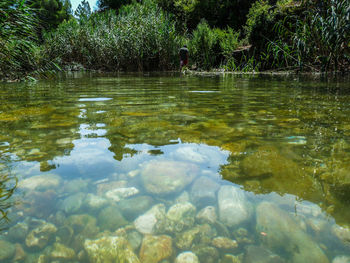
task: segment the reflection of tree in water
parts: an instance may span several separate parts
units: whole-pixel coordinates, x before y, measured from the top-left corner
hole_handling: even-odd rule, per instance
[[[1,155],[0,158],[0,231],[3,229],[8,221],[7,213],[8,209],[12,206],[13,202],[10,199],[14,192],[16,188],[17,184],[17,178],[11,174],[11,170],[8,166],[10,162],[9,158],[5,155]]]
[[[57,88],[49,92],[43,92],[43,86],[37,85],[34,89],[26,86],[19,93],[17,88],[4,86],[2,90],[5,95],[1,96],[0,113],[0,142],[7,142],[7,147],[3,151],[17,156],[17,161],[35,161],[40,162],[40,171],[47,171],[55,168],[55,164],[51,163],[54,157],[68,155],[74,146],[72,140],[79,138],[78,131],[79,124],[78,121],[79,109],[72,107],[67,107],[64,101],[59,99],[66,95],[63,89]],[[48,102],[48,95],[52,98]]]

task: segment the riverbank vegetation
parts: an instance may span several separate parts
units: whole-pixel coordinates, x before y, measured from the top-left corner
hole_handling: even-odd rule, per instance
[[[188,45],[190,52],[190,67],[199,70],[209,70],[215,68],[221,68],[231,71],[249,71],[286,70],[328,72],[348,71],[350,67],[350,3],[346,0],[297,1],[291,0],[204,1],[194,0],[189,1],[177,0],[145,0],[141,1],[123,0],[99,0],[97,9],[92,12],[88,2],[84,0],[73,15],[69,0],[4,0],[0,5],[0,79],[13,78],[51,70],[80,68],[115,71],[175,70],[178,66],[178,49],[184,44]]]

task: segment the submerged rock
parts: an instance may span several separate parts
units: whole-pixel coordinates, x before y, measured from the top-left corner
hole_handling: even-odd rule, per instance
[[[143,240],[140,251],[140,258],[141,262],[146,263],[157,263],[164,259],[165,259],[169,258],[172,254],[173,253],[172,246],[172,240],[170,236],[164,235],[158,236],[146,235]]]
[[[125,238],[116,236],[106,236],[108,237],[103,237],[99,239],[93,240],[85,240],[84,244],[84,248],[87,252],[89,261],[95,263],[113,263],[117,262],[124,263],[138,263],[140,262],[137,256],[136,256],[127,240]]]
[[[200,223],[207,223],[212,224],[216,222],[217,220],[216,208],[213,206],[208,206],[200,210],[196,216],[196,220]]]
[[[11,243],[4,240],[0,240],[0,260],[1,262],[4,261],[11,259],[14,256],[16,248],[15,245]]]
[[[144,214],[138,217],[134,222],[135,227],[140,233],[147,234],[153,234],[158,232],[159,230],[164,229],[165,225],[165,220],[166,216],[165,211],[165,205],[163,204],[159,204],[154,206]]]
[[[83,203],[84,197],[85,199],[85,194],[83,193],[76,193],[76,194],[69,196],[63,200],[59,206],[59,208],[68,214],[75,213],[80,209]]]
[[[121,188],[117,188],[110,190],[106,192],[106,197],[113,200],[113,201],[117,202],[131,196],[135,195],[139,193],[139,191],[137,188],[133,187],[125,187]]]
[[[244,257],[244,263],[285,263],[286,261],[279,256],[275,254],[274,254],[269,250],[263,247],[251,245],[246,248],[246,251]]]
[[[199,260],[197,256],[192,252],[190,251],[186,251],[188,252],[183,252],[176,257],[175,262],[176,263],[199,263]]]
[[[201,234],[201,232],[200,234],[201,229],[199,226],[195,226],[195,227],[188,230],[180,233],[176,235],[175,241],[176,247],[183,250],[186,249],[190,249],[192,245],[194,240],[198,238]]]
[[[219,260],[219,253],[217,249],[216,248],[205,245],[199,245],[192,248],[193,253],[195,253],[198,257],[200,262],[203,263],[217,263]]]
[[[118,207],[122,213],[127,219],[132,220],[136,217],[142,214],[149,209],[152,205],[154,201],[150,196],[138,196],[128,199],[122,200],[118,203]]]
[[[350,228],[344,227],[334,224],[331,229],[333,234],[340,240],[345,244],[350,245]]]
[[[45,174],[43,175],[39,175],[30,177],[23,180],[19,180],[18,187],[18,188],[22,188],[32,190],[43,191],[51,188],[56,188],[60,185],[61,181],[61,177],[57,175],[53,174]]]
[[[228,226],[232,227],[237,225],[249,219],[252,213],[252,209],[251,205],[246,198],[244,194],[243,190],[233,186],[225,185],[219,189],[218,196],[219,216],[221,221]]]
[[[92,194],[88,194],[85,199],[84,203],[86,207],[90,209],[95,210],[99,209],[105,206],[108,202],[105,198]]]
[[[194,204],[198,207],[202,207],[207,205],[211,205],[215,204],[216,200],[216,192],[219,188],[220,187],[218,183],[211,179],[205,176],[201,176],[201,177],[195,180],[192,186],[190,194],[191,194],[191,199]]]
[[[350,256],[346,256],[342,255],[343,256],[337,256],[337,257],[333,259],[332,263],[350,263]]]
[[[123,216],[120,212],[118,208],[114,206],[110,206],[105,208],[99,213],[98,217],[98,221],[99,225],[102,230],[107,230],[114,231],[119,228],[128,224],[128,222]]]
[[[49,242],[53,237],[54,234],[56,233],[57,229],[53,224],[43,221],[41,225],[30,232],[26,238],[25,242],[27,247],[32,248],[43,249]]]
[[[20,222],[8,229],[8,239],[14,242],[17,242],[22,243],[25,239],[27,235],[29,229],[27,224],[23,222]]]
[[[159,194],[164,195],[171,194],[179,192],[184,189],[187,185],[191,183],[196,176],[199,170],[198,166],[188,163],[184,162],[168,161],[152,161],[147,163],[141,173],[141,177],[145,188],[148,192],[155,194]]]
[[[195,206],[188,202],[186,203],[177,203],[170,207],[166,215],[166,222],[167,226],[166,227],[167,231],[172,232],[170,233],[176,232],[180,232],[184,229],[191,227],[194,224],[195,220],[196,209]]]
[[[74,228],[73,229],[75,235],[80,234],[81,234],[87,238],[88,238],[95,235],[95,234],[99,232],[99,228],[96,225],[96,218],[91,216],[87,214],[80,214],[76,215],[72,215],[66,220],[66,224],[68,228]],[[67,233],[69,236],[70,231],[71,230],[67,229]]]
[[[75,252],[73,249],[67,247],[62,244],[58,243],[54,243],[53,248],[50,254],[50,258],[53,260],[72,260],[76,257]]]
[[[217,237],[212,240],[212,245],[217,248],[222,249],[228,249],[230,250],[238,247],[238,244],[236,240],[233,240],[226,237]]]
[[[249,185],[249,181],[243,184],[252,191],[260,193],[263,188],[265,192],[267,191],[285,193],[289,193],[311,201],[316,200],[314,201],[322,200],[322,189],[320,183],[310,176],[295,162],[289,158],[283,156],[277,148],[270,146],[263,146],[258,148],[255,152],[245,158],[240,164],[241,171],[239,180],[241,185],[244,179],[248,179],[260,178],[256,185],[257,186]]]
[[[13,259],[14,262],[23,261],[27,256],[27,255],[23,248],[20,244],[17,243],[15,246],[15,253]],[[1,244],[0,246],[1,248]]]
[[[284,250],[289,253],[293,263],[311,262],[328,263],[328,259],[320,247],[301,229],[300,225],[287,214],[272,203],[264,202],[257,207],[257,223],[256,227],[258,232],[263,232],[266,234],[262,237],[262,241],[270,250],[275,251]]]
[[[233,254],[225,254],[220,261],[220,263],[241,263],[240,257],[232,255]],[[253,263],[255,262],[250,262]]]

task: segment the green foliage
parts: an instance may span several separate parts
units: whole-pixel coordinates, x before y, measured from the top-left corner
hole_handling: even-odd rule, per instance
[[[62,61],[62,64],[76,62],[83,64],[85,67],[95,69],[120,70],[138,70],[165,69],[174,68],[174,64],[177,59],[177,51],[182,42],[182,38],[176,34],[175,25],[165,13],[159,9],[157,5],[151,0],[146,0],[143,4],[135,3],[122,7],[119,11],[118,15],[112,10],[92,14],[86,23],[80,25],[77,21],[73,20],[62,23],[59,27],[56,32],[50,33],[45,36],[45,49],[49,55],[50,59],[58,59]]]
[[[63,22],[64,20],[68,20],[71,16],[72,11],[71,10],[71,5],[69,0],[27,0],[27,2],[33,9],[37,15],[40,22],[40,26],[43,30],[48,31],[57,28],[59,24]]]
[[[86,22],[89,18],[90,17],[92,12],[91,11],[90,5],[88,1],[84,0],[78,5],[78,6],[74,14],[79,20],[82,23]]]
[[[6,1],[0,3],[0,79],[12,75],[14,70],[16,72],[23,71],[29,71],[34,69],[36,64],[35,55],[38,47],[34,44],[36,40],[35,27],[36,29],[37,22],[36,18],[32,15],[32,10],[22,1],[17,0],[15,1]]]
[[[195,29],[202,19],[205,19],[211,27],[222,28],[231,27],[237,30],[245,23],[247,14],[250,7],[254,0],[244,0],[246,1],[234,0],[229,1],[227,0],[157,0],[157,1],[161,8],[175,16],[177,23],[181,25],[180,28],[188,29],[191,33]]]
[[[118,10],[121,6],[130,4],[133,1],[131,0],[98,0],[97,5],[100,10],[112,9],[117,10]]]
[[[202,21],[193,32],[192,37],[189,43],[189,48],[192,60],[201,68],[205,69],[209,69],[218,66],[228,60],[232,59],[233,51],[238,47],[238,41],[239,33],[235,33],[230,27],[226,30],[217,29],[211,29],[206,21]]]
[[[294,39],[294,43],[300,60],[314,60],[312,64],[319,65],[322,71],[334,70],[334,71],[347,69],[350,63],[349,57],[350,29],[350,2],[346,0],[332,0],[330,1],[321,1],[323,8],[306,8],[303,14],[305,19],[298,21],[296,26],[295,33],[292,33]]]

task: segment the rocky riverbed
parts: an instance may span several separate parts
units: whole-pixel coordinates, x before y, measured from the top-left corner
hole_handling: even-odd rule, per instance
[[[22,202],[11,209],[11,224],[0,240],[0,262],[147,262],[151,263],[162,262],[188,263],[193,262],[249,263],[254,262],[331,262],[336,263],[349,262],[350,256],[350,229],[338,225],[327,217],[317,205],[306,202],[300,202],[293,197],[282,198],[275,194],[268,195],[261,198],[243,190],[240,186],[224,181],[218,180],[218,175],[202,169],[193,162],[165,160],[152,160],[140,164],[138,169],[122,174],[116,174],[102,180],[82,179],[66,180],[55,174],[43,174],[29,177],[20,181],[18,188],[24,195]],[[331,244],[337,244],[337,251],[333,250]]]

